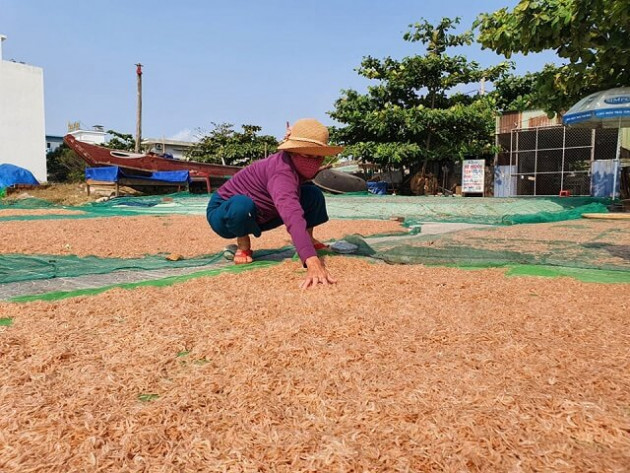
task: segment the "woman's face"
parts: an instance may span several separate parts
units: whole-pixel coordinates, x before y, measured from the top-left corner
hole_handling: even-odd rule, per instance
[[[317,156],[307,155],[296,153],[291,153],[291,158],[296,169],[299,174],[306,179],[311,179],[315,177],[321,166],[325,158],[322,156]]]

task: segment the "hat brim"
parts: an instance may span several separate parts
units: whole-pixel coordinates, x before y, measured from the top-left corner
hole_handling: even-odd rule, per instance
[[[305,142],[293,141],[289,139],[278,146],[277,149],[289,152],[293,152],[316,156],[330,156],[338,154],[343,151],[344,147],[342,146],[316,146],[310,143]]]

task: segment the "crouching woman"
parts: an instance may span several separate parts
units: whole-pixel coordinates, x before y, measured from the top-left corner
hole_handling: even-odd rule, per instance
[[[307,276],[301,288],[335,283],[316,251],[326,246],[313,237],[313,229],[329,220],[322,191],[310,182],[321,169],[325,156],[335,155],[342,151],[342,146],[328,146],[328,129],[315,119],[301,119],[294,123],[284,140],[278,147],[278,152],[251,164],[237,173],[214,193],[207,207],[207,219],[212,229],[220,236],[227,239],[236,239],[237,250],[234,256],[234,264],[247,264],[253,261],[250,234],[259,237],[262,232],[276,228],[284,224],[291,237],[299,257],[307,269]]]

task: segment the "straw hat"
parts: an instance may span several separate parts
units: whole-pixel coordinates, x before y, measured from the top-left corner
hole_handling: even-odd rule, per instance
[[[327,127],[314,119],[300,119],[294,123],[284,141],[277,147],[280,150],[315,156],[326,156],[335,155],[339,153],[343,150],[343,146],[329,146],[328,141],[329,135]]]

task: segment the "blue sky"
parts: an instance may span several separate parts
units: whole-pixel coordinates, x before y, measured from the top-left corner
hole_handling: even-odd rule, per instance
[[[80,121],[84,126],[100,125],[126,133],[135,133],[136,99],[135,63],[143,62],[143,137],[186,139],[199,129],[210,130],[213,123],[252,124],[262,126],[262,133],[282,138],[285,122],[304,117],[314,117],[329,125],[334,123],[327,115],[343,89],[365,90],[369,82],[354,72],[364,56],[401,58],[423,52],[420,44],[402,41],[402,36],[410,24],[424,18],[434,23],[445,17],[461,16],[461,30],[468,28],[479,13],[514,7],[518,0],[487,0],[483,2],[431,0],[307,0],[303,1],[183,0],[176,2],[137,0],[76,1],[62,0],[0,0],[0,33],[8,37],[3,46],[3,59],[24,62],[44,68],[46,127],[47,134],[65,135],[68,122]],[[549,53],[515,57],[517,73],[539,70],[545,62],[556,62],[556,55]],[[462,53],[486,66],[500,62],[503,58],[475,44],[450,53]]]

